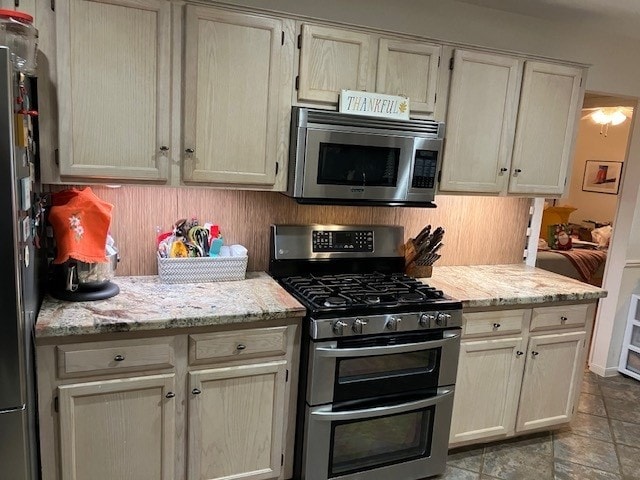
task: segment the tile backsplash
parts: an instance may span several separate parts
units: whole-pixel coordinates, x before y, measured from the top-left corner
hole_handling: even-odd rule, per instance
[[[439,206],[433,209],[386,207],[350,207],[301,205],[280,193],[213,189],[128,186],[113,188],[102,186],[91,186],[96,195],[114,205],[111,231],[120,250],[121,260],[117,270],[118,275],[157,275],[155,248],[156,225],[168,230],[178,218],[197,217],[201,222],[211,221],[219,225],[226,244],[240,243],[249,250],[249,270],[264,270],[268,269],[269,226],[273,223],[307,224],[311,223],[344,224],[396,224],[404,226],[406,238],[414,236],[428,223],[445,228],[441,258],[435,265],[459,265],[517,263],[521,262],[526,242],[526,231],[529,219],[530,200],[523,198],[464,196],[437,196],[435,202]]]

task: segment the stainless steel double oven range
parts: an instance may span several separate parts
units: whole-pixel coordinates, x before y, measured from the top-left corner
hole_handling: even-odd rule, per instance
[[[298,399],[294,480],[415,480],[442,473],[445,468],[460,340],[461,304],[433,288],[403,274],[404,260],[402,251],[404,232],[401,226],[273,225],[271,235],[270,274],[307,308],[301,345],[300,389]]]

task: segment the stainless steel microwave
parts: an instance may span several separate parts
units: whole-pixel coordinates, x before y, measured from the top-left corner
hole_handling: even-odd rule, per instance
[[[298,107],[294,107],[292,113],[289,174],[287,194],[302,203],[352,205],[372,205],[435,207],[433,203],[440,164],[444,134],[444,123],[426,120],[393,120],[350,115]]]

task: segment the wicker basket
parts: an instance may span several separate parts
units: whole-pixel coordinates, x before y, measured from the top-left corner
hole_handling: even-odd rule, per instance
[[[162,283],[199,283],[241,280],[245,278],[248,260],[248,256],[241,257],[205,257],[183,258],[164,258],[158,257],[158,275]]]

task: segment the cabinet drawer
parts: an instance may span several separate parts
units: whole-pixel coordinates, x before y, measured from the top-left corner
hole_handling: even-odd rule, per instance
[[[218,333],[189,335],[189,364],[197,364],[228,361],[249,358],[273,356],[285,356],[287,342],[286,335],[287,326]]]
[[[506,310],[504,311],[481,312],[473,313],[463,313],[463,337],[476,336],[516,334],[522,331],[528,310]]]
[[[58,375],[63,378],[68,377],[110,373],[170,368],[175,365],[174,354],[173,337],[160,338],[99,342],[63,345],[57,346]]]
[[[586,314],[588,307],[587,303],[578,305],[569,305],[554,307],[544,307],[534,308],[533,311],[530,330],[535,331],[558,328],[577,327],[585,325],[586,321]]]

